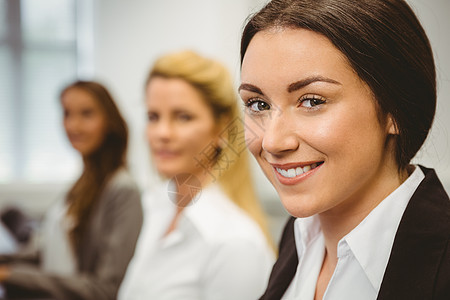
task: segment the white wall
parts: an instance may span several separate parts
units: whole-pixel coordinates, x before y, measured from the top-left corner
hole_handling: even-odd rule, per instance
[[[144,184],[146,179],[142,165],[148,165],[148,159],[143,130],[145,124],[144,93],[144,82],[150,67],[157,57],[169,51],[175,51],[183,49],[192,49],[221,61],[226,64],[234,75],[237,83],[239,74],[239,36],[245,19],[259,2],[254,0],[229,0],[225,1],[197,0],[171,0],[159,1],[137,0],[98,0],[95,7],[94,62],[95,75],[109,86],[113,93],[121,102],[121,107],[128,120],[133,133],[129,158],[132,168]]]
[[[92,55],[93,66],[87,66],[87,73],[94,72],[95,77],[107,85],[118,100],[131,129],[131,147],[129,153],[131,168],[142,187],[150,180],[147,168],[149,164],[144,133],[145,117],[143,84],[149,68],[155,59],[168,51],[190,48],[223,61],[235,76],[236,86],[239,79],[239,40],[242,27],[247,16],[265,3],[265,0],[94,0],[94,5],[94,51]],[[438,106],[436,120],[430,138],[415,160],[425,165],[436,169],[447,190],[450,191],[450,152],[449,148],[450,112],[450,21],[448,14],[450,10],[450,0],[409,0],[424,25],[433,46],[436,60],[438,77]],[[272,187],[255,164],[255,181],[258,191],[266,205],[277,215],[282,216],[284,212]],[[0,194],[4,199],[17,196],[16,189],[20,189],[19,195],[27,196],[33,194],[33,189],[38,191],[33,198],[33,203],[47,203],[55,197],[46,195],[44,186],[31,186],[27,192],[21,187],[0,188]],[[49,188],[49,195],[57,194],[61,187]],[[36,205],[40,208],[45,205]]]
[[[168,51],[190,48],[223,61],[234,75],[237,83],[239,79],[239,40],[241,31],[247,16],[266,2],[262,0],[188,0],[170,0],[160,1],[138,0],[98,0],[95,9],[95,48],[94,63],[95,75],[107,84],[121,102],[121,106],[132,128],[133,141],[130,153],[131,166],[143,183],[147,181],[142,166],[148,164],[143,129],[145,123],[143,101],[143,82],[152,63],[158,56]],[[429,35],[435,53],[438,76],[438,106],[435,124],[429,139],[415,161],[436,169],[446,187],[450,191],[450,159],[449,140],[450,118],[446,117],[450,111],[450,38],[448,32],[450,28],[450,19],[447,15],[450,10],[450,0],[409,0],[422,22]],[[262,189],[269,189],[260,194],[273,196],[273,190],[266,184],[257,184]],[[264,177],[256,170],[257,182],[265,181]]]
[[[446,0],[408,0],[421,21],[429,37],[434,53],[437,72],[438,100],[436,116],[434,124],[430,135],[425,145],[416,157],[414,161],[422,164],[426,166],[435,168],[448,193],[450,190],[450,106],[450,21],[448,14],[450,11],[450,1]]]
[[[261,0],[171,0],[160,1],[138,0],[99,0],[95,8],[95,74],[108,84],[119,100],[133,132],[130,159],[132,169],[143,186],[148,180],[148,175],[143,167],[149,165],[143,129],[145,124],[143,100],[143,84],[150,66],[158,56],[168,51],[190,48],[223,61],[235,76],[236,86],[239,80],[239,42],[241,30],[249,13],[254,12],[267,1]],[[447,15],[450,10],[450,0],[410,0],[409,2],[414,8],[428,33],[435,52],[439,85],[438,109],[434,127],[425,147],[418,155],[416,161],[436,169],[448,191],[450,191],[450,159],[449,140],[450,118],[446,117],[450,111],[450,36],[448,32],[450,28],[450,20]],[[254,173],[256,186],[266,208],[271,211],[274,217],[273,232],[276,237],[286,215],[273,188],[254,163]]]
[[[128,120],[133,133],[129,157],[130,166],[142,187],[146,186],[152,177],[144,166],[150,166],[144,135],[145,116],[144,97],[144,82],[150,67],[155,59],[166,52],[189,48],[223,62],[234,76],[236,89],[239,81],[239,52],[240,34],[248,15],[262,6],[265,0],[171,0],[159,1],[137,0],[99,0],[95,8],[95,75],[107,84],[115,95],[121,102],[121,107]],[[275,191],[254,162],[253,168],[255,172],[254,180],[258,187],[258,192],[263,199],[265,207],[271,211],[272,233],[277,238],[286,217],[286,212],[278,200]]]

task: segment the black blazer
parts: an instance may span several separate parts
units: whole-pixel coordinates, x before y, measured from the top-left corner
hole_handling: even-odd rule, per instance
[[[404,299],[413,300],[450,300],[450,249],[449,245],[450,229],[450,200],[436,174],[434,170],[420,167],[426,176],[413,195],[407,207],[401,220],[395,237],[393,246],[377,299],[382,300],[400,300]],[[293,278],[298,264],[298,260],[294,236],[294,224],[295,218],[291,216],[286,225],[280,242],[279,257],[272,270],[267,288],[260,300],[270,300],[281,299]]]

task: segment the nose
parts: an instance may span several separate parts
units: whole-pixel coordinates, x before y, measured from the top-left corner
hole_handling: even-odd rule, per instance
[[[262,142],[262,146],[263,150],[273,155],[281,155],[284,153],[288,153],[297,150],[299,147],[299,141],[295,132],[295,120],[291,119],[288,113],[278,113],[272,115],[269,120],[266,121],[266,125],[264,129]]]
[[[156,139],[160,141],[169,141],[171,138],[173,134],[173,127],[170,121],[161,119],[156,122],[148,124],[148,129],[147,133],[150,140]]]
[[[64,126],[66,130],[67,133],[73,133],[78,131],[79,127],[80,121],[78,117],[71,115],[69,115],[64,118]]]

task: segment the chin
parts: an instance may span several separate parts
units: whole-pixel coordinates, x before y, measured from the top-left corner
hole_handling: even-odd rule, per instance
[[[86,150],[82,148],[75,148],[75,150],[79,152],[81,156],[86,157],[88,157],[91,153],[91,152]]]
[[[289,197],[280,195],[281,201],[284,207],[290,215],[299,218],[304,218],[312,216],[316,214],[320,213],[320,209],[314,205],[313,205],[315,201],[312,199],[308,199],[305,197],[297,196],[295,197],[291,196]]]
[[[84,146],[80,143],[81,144],[76,144],[72,143],[72,147],[84,157],[88,156],[92,153],[95,151],[89,147]]]
[[[298,218],[305,218],[310,217],[316,214],[316,213],[311,212],[307,210],[298,209],[296,208],[290,209],[286,207],[285,207],[288,213],[292,216]]]
[[[179,174],[184,172],[178,171],[180,170],[175,170],[171,168],[167,168],[161,167],[163,168],[157,168],[157,172],[159,173],[161,177],[168,179],[170,179]]]
[[[166,179],[170,179],[175,176],[175,174],[171,172],[169,172],[165,170],[163,170],[157,169],[158,174],[163,178]]]

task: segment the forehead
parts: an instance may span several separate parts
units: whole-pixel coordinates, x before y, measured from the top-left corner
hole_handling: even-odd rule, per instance
[[[302,77],[315,76],[325,76],[331,78],[337,78],[341,77],[343,73],[356,76],[345,56],[333,45],[329,39],[322,35],[309,30],[296,28],[273,28],[256,33],[250,43],[243,59],[241,77],[242,81],[254,83],[263,82],[268,78],[275,82],[284,82],[287,80],[297,80]]]
[[[62,98],[62,102],[63,106],[73,108],[96,108],[100,109],[101,108],[99,103],[92,94],[88,92],[83,89],[74,87],[69,89],[63,94]]]
[[[178,78],[166,78],[157,76],[151,79],[147,85],[146,94],[146,102],[148,107],[153,108],[184,108],[209,109],[202,94],[193,86],[185,80]]]

